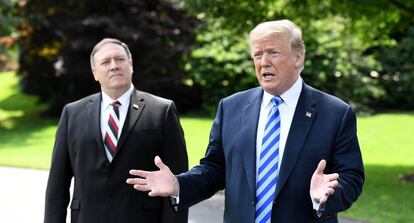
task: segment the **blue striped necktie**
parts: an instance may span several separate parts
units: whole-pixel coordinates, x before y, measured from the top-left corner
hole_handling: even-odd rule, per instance
[[[278,107],[283,101],[278,95],[271,100],[272,107],[268,115],[263,137],[260,155],[256,189],[256,202],[255,223],[271,223],[271,218],[272,208],[278,176],[279,150],[280,128],[280,116]]]

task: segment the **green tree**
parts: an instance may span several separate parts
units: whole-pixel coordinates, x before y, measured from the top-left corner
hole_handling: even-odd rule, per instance
[[[120,39],[128,44],[133,54],[134,70],[133,82],[136,88],[175,100],[180,111],[185,111],[196,105],[199,100],[197,91],[194,87],[187,84],[183,60],[191,49],[194,40],[194,36],[191,31],[197,24],[197,20],[188,16],[176,5],[168,1],[158,0],[110,0],[97,1],[89,0],[82,1],[68,0],[53,1],[29,0],[20,5],[19,12],[24,19],[19,28],[22,34],[19,40],[20,48],[19,74],[21,78],[21,85],[24,92],[38,95],[42,101],[50,102],[49,114],[57,115],[65,103],[78,99],[91,93],[99,91],[99,85],[94,82],[89,63],[89,55],[93,45],[106,36]]]
[[[16,34],[15,25],[18,23],[19,19],[16,14],[16,11],[14,5],[11,1],[5,0],[0,0],[0,71],[4,70],[13,69],[13,55],[10,54],[10,50],[12,50],[15,45],[14,43]]]
[[[404,30],[403,33],[394,32],[396,41],[395,46],[383,47],[376,52],[377,58],[382,64],[382,68],[378,74],[381,81],[380,83],[387,94],[378,106],[379,107],[385,109],[413,109],[414,107],[414,51],[414,24],[412,24],[407,28],[408,32]]]
[[[192,75],[196,84],[200,84],[203,94],[203,106],[212,111],[220,98],[241,89],[245,89],[257,85],[247,46],[247,33],[257,24],[264,21],[287,18],[293,21],[303,29],[303,37],[307,48],[305,68],[302,75],[306,82],[320,89],[336,95],[344,99],[353,105],[358,111],[370,111],[378,106],[387,96],[388,92],[383,86],[383,78],[377,73],[382,72],[383,61],[378,60],[378,50],[383,47],[395,47],[395,42],[391,34],[396,27],[401,27],[404,20],[412,21],[410,14],[411,1],[380,0],[322,1],[313,0],[297,1],[281,0],[277,1],[267,0],[232,0],[228,1],[220,0],[211,1],[195,0],[182,0],[182,4],[187,8],[190,13],[203,21],[203,25],[198,28],[197,37],[197,47],[193,52],[189,62],[186,67]]]

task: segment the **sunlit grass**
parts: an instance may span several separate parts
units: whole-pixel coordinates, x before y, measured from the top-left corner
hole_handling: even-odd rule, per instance
[[[358,118],[358,133],[365,164],[385,165],[390,166],[397,165],[410,166],[414,166],[414,136],[412,128],[414,127],[414,112],[409,113],[392,113],[375,115],[370,117]]]

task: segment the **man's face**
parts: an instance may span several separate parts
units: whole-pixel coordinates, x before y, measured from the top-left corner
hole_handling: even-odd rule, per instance
[[[113,43],[106,43],[96,52],[94,56],[95,66],[92,70],[95,80],[99,82],[103,91],[107,92],[116,91],[126,91],[131,86],[133,69],[132,66],[132,60],[128,58],[127,54],[124,48],[120,45]]]
[[[273,95],[281,95],[294,84],[298,77],[300,68],[303,62],[303,53],[298,50],[291,50],[289,46],[289,41],[281,33],[280,35],[269,37],[264,39],[251,42],[251,52],[255,67],[256,75],[259,82],[265,91]]]

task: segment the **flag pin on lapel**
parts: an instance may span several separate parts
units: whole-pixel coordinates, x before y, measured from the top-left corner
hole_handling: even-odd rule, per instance
[[[306,113],[306,117],[311,118],[312,114],[311,112],[307,111]]]
[[[137,110],[139,109],[139,106],[137,104],[133,104],[133,108]]]

